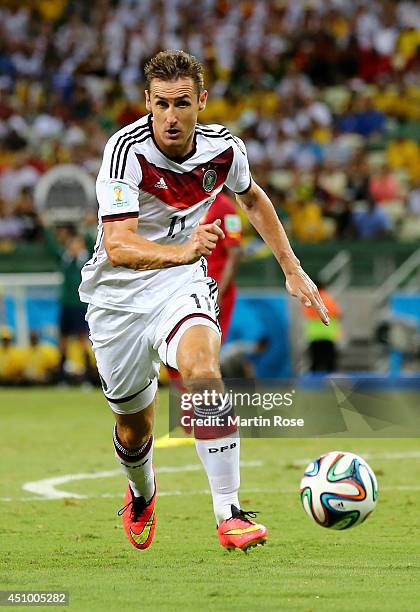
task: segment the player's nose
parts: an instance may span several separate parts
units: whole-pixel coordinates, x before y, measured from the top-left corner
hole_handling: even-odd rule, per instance
[[[176,125],[177,121],[177,117],[175,111],[175,109],[168,108],[167,111],[166,116],[166,120],[170,127],[174,127]]]

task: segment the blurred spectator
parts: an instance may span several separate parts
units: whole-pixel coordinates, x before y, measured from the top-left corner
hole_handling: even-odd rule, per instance
[[[205,123],[222,123],[245,140],[256,177],[264,188],[281,179],[278,187],[287,193],[295,170],[300,168],[303,191],[312,180],[317,185],[311,197],[333,224],[347,207],[341,198],[366,201],[376,162],[371,161],[371,149],[385,153],[385,159],[407,184],[397,197],[407,203],[406,196],[420,172],[420,4],[409,0],[398,2],[361,2],[289,0],[260,2],[237,2],[213,0],[141,0],[97,0],[88,3],[77,0],[55,0],[35,3],[24,0],[0,5],[0,194],[7,202],[7,222],[1,233],[12,239],[36,240],[36,221],[23,188],[32,191],[42,173],[58,163],[80,163],[92,176],[96,175],[105,142],[111,132],[145,114],[142,66],[153,53],[164,48],[185,48],[205,63],[209,102],[200,119]],[[322,239],[348,234],[339,229],[322,233]],[[15,208],[24,227],[22,235],[15,221]]]
[[[0,329],[0,384],[5,385],[21,384],[24,380],[23,373],[25,365],[25,356],[24,349],[15,345],[13,342],[13,335],[11,331],[8,327],[2,326]]]
[[[408,197],[408,209],[411,214],[416,215],[420,217],[420,175],[418,175],[417,180],[413,187],[413,189],[409,192]]]
[[[366,202],[369,198],[369,185],[370,173],[369,166],[366,159],[364,157],[360,157],[350,163],[348,170],[347,181],[347,188],[348,196],[351,200],[356,201],[360,200]]]
[[[375,109],[371,97],[362,95],[356,96],[346,112],[338,118],[337,122],[339,130],[343,133],[355,133],[367,138],[377,134],[381,134],[385,128],[385,117],[384,113]]]
[[[21,220],[11,211],[10,212],[6,206],[6,202],[0,197],[0,240],[15,240],[21,237],[23,229]]]
[[[356,237],[360,239],[383,239],[391,236],[392,225],[390,219],[382,206],[381,206],[372,199],[370,199],[367,210],[363,211],[355,211],[353,214],[353,223]]]
[[[305,131],[302,135],[301,140],[296,143],[292,156],[292,158],[296,166],[301,169],[310,170],[324,161],[324,152],[322,146],[313,138],[313,134],[309,131]]]
[[[386,156],[389,166],[393,169],[406,169],[410,177],[413,179],[420,175],[420,149],[418,145],[414,140],[401,137],[403,136],[398,136],[397,138],[389,143],[386,152]]]
[[[21,222],[21,233],[20,237],[25,240],[30,242],[40,240],[42,236],[42,226],[38,214],[35,210],[30,190],[28,187],[24,187],[16,201],[15,212],[16,218]]]
[[[91,345],[84,337],[79,338],[73,337],[69,337],[66,342],[64,358],[62,362],[62,367],[59,373],[59,379],[63,382],[70,384],[74,384],[87,383],[93,385],[100,385],[96,367],[96,363]]]
[[[9,202],[14,202],[20,194],[22,189],[26,187],[32,189],[38,180],[40,173],[29,161],[29,154],[24,151],[16,154],[8,169],[5,170],[0,176],[0,195]]]
[[[396,200],[401,198],[401,190],[397,176],[387,164],[383,164],[380,168],[379,171],[372,176],[369,182],[369,189],[370,195],[377,203],[385,203],[389,201]]]
[[[326,238],[329,234],[329,229],[327,223],[323,217],[321,208],[315,201],[306,201],[301,198],[299,199],[293,199],[287,203],[287,207],[291,223],[291,231],[294,238],[303,242],[318,242]]]
[[[24,349],[24,359],[23,378],[26,384],[48,384],[56,380],[60,361],[60,353],[57,347],[47,342],[41,341],[37,331],[32,330],[30,334],[30,345]]]
[[[337,211],[335,216],[336,220],[336,238],[339,240],[348,240],[353,238],[354,236],[353,211],[353,207],[351,201],[345,201]]]

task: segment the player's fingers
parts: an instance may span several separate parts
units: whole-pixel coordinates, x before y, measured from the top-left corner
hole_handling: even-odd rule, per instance
[[[320,307],[325,317],[329,321],[328,313],[328,309],[326,306],[319,293],[318,290],[316,290],[315,295],[316,300]]]
[[[210,224],[209,225],[208,227],[211,232],[218,235],[221,239],[225,239],[225,235],[223,231],[220,226],[221,225],[221,221],[220,219],[216,219],[214,223]]]
[[[328,314],[328,310],[325,304],[322,299],[317,287],[316,288],[316,285],[312,291],[313,298],[315,299],[317,303],[323,311],[327,314]]]
[[[203,238],[206,240],[213,242],[214,244],[217,243],[217,242],[219,238],[220,237],[215,234],[210,232],[205,232],[207,233],[203,234]]]
[[[305,272],[304,277],[306,288],[303,292],[317,311],[321,319],[325,324],[329,323],[328,311],[320,295],[317,287],[307,274]]]
[[[316,286],[306,274],[303,278],[305,285],[303,285],[303,289],[300,287],[294,287],[286,280],[286,288],[289,293],[300,301],[304,307],[308,307],[313,306],[316,310],[320,318],[325,325],[329,325],[329,320],[328,311],[320,295]]]
[[[311,303],[313,305],[317,312],[320,318],[325,325],[329,325],[329,318],[327,309],[321,298],[317,299],[316,295],[312,294],[310,297]]]
[[[207,234],[209,235],[201,235],[198,241],[198,247],[212,250],[215,248],[217,241],[217,237],[213,236],[215,235]]]
[[[197,240],[199,244],[203,241],[210,241],[214,243],[218,241],[219,237],[218,235],[212,232],[208,229],[206,229],[210,226],[201,226],[195,230],[195,240]]]
[[[224,234],[221,229],[216,227],[218,226],[207,226],[202,233],[203,236],[206,236],[206,238],[210,238],[210,236],[212,240],[216,242],[220,239],[224,239]],[[214,230],[218,230],[219,231],[214,231]]]
[[[203,242],[203,246],[208,249],[214,250],[214,249],[216,245],[216,241],[206,240]]]
[[[305,307],[309,307],[313,304],[312,303],[310,299],[304,292],[299,289],[298,289],[295,295],[301,302]]]
[[[299,299],[304,306],[309,306],[311,305],[310,301],[306,298],[304,294],[300,288],[295,286],[291,285],[288,280],[286,280],[285,287],[289,294],[298,299]]]
[[[213,249],[203,245],[201,245],[199,250],[201,255],[206,256],[210,255]]]

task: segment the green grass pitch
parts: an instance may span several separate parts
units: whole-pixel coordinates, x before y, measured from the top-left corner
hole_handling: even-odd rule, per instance
[[[200,469],[194,447],[156,449],[154,461],[158,471],[157,531],[152,548],[142,552],[130,547],[116,512],[122,505],[125,482],[113,458],[111,438],[112,417],[99,391],[63,390],[0,390],[1,463],[0,468],[0,589],[43,590],[69,590],[71,610],[182,610],[186,608],[206,610],[278,610],[321,611],[420,610],[419,556],[420,450],[418,439],[349,440],[327,439],[299,440],[242,440],[242,502],[245,509],[260,510],[259,518],[271,532],[267,546],[254,549],[245,555],[239,551],[230,554],[218,545],[205,474]],[[376,511],[362,526],[343,532],[328,531],[311,522],[301,508],[298,491],[304,461],[330,450],[348,450],[367,457],[379,480],[379,501]],[[91,478],[64,479],[51,489],[76,494],[81,498],[42,499],[41,494],[22,489],[25,483],[84,473]],[[157,438],[167,430],[166,393],[161,391],[156,427]]]

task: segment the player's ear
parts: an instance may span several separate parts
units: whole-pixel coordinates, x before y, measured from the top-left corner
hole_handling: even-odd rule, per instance
[[[199,111],[201,111],[205,109],[208,95],[208,91],[207,90],[203,90],[199,95]]]
[[[148,90],[145,90],[145,96],[146,110],[149,112],[151,112],[151,105],[150,94]]]

